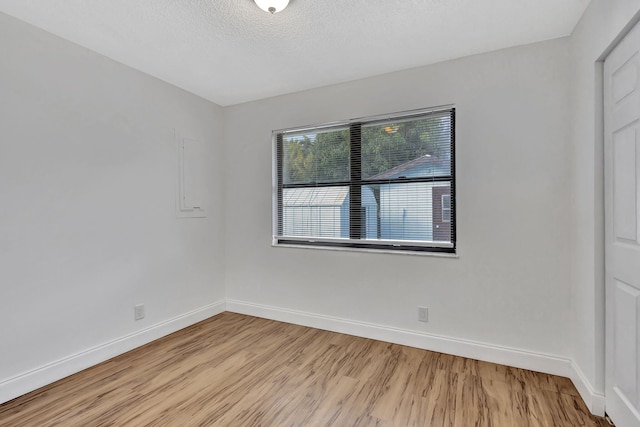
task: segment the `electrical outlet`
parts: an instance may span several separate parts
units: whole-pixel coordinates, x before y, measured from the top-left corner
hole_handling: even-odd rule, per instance
[[[418,320],[421,322],[428,322],[428,308],[424,307],[418,307]]]
[[[145,316],[145,308],[144,304],[139,304],[134,307],[135,320],[140,320],[144,318]]]

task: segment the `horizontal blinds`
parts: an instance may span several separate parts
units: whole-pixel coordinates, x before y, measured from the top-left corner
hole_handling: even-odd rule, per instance
[[[368,124],[362,126],[362,179],[384,180],[398,178],[451,176],[451,126],[450,115],[443,113],[436,113],[425,117]]]
[[[454,109],[411,115],[405,114],[378,119],[355,121],[349,124],[328,125],[296,131],[290,130],[276,133],[276,193],[275,198],[277,219],[273,237],[280,243],[315,244],[322,242],[332,246],[378,246],[404,249],[413,248],[440,250],[455,247],[454,123]]]

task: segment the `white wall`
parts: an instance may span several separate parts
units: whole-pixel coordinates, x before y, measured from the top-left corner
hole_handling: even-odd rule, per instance
[[[224,300],[223,214],[222,111],[218,106],[0,13],[0,327],[0,402],[112,355],[211,314],[225,305],[215,304]],[[206,144],[209,210],[207,219],[176,219],[175,212],[178,157],[173,128]],[[147,318],[135,323],[133,307],[138,303],[146,304]]]
[[[315,318],[319,326],[328,326],[332,319],[385,326],[386,330],[411,331],[470,341],[541,355],[568,357],[571,351],[570,321],[569,212],[568,128],[569,110],[569,42],[567,38],[492,53],[225,108],[225,159],[235,166],[227,170],[226,179],[230,190],[226,195],[226,278],[228,305],[231,309],[281,318]],[[459,259],[271,247],[271,130],[447,104],[457,105],[457,179]],[[429,323],[417,323],[417,305],[429,307]]]
[[[572,292],[573,331],[571,335],[574,346],[572,353],[573,358],[594,398],[593,402],[586,401],[597,413],[603,413],[604,371],[604,240],[602,109],[602,78],[601,65],[596,62],[603,59],[605,54],[636,20],[640,5],[637,0],[592,0],[571,38],[571,130],[571,216]]]

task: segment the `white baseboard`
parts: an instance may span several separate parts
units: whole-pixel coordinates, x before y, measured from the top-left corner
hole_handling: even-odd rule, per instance
[[[571,359],[505,347],[408,330],[369,323],[298,311],[231,300],[227,300],[227,310],[233,312],[306,326],[336,332],[419,348],[495,363],[561,376],[568,377],[571,371]]]
[[[569,377],[576,387],[580,395],[591,412],[592,414],[603,417],[605,414],[605,397],[603,393],[596,392],[579,367],[575,362],[571,362],[571,372]]]
[[[0,382],[0,403],[3,403],[44,386],[131,350],[225,311],[225,301],[219,301],[173,318],[117,339],[72,355]]]
[[[604,395],[595,391],[578,366],[571,359],[505,347],[408,330],[305,312],[232,300],[226,300],[228,311],[336,332],[414,347],[454,355],[570,378],[593,415],[604,416]]]
[[[403,345],[541,372],[570,378],[593,415],[603,416],[605,412],[605,402],[604,395],[595,391],[578,366],[571,359],[477,342],[448,337],[323,315],[231,300],[214,303],[149,327],[131,334],[18,375],[0,382],[0,403],[3,403],[131,350],[208,318],[227,311],[259,317]]]
[[[398,344],[495,363],[570,378],[593,415],[604,416],[604,394],[595,392],[593,388],[580,369],[571,359],[483,343],[379,325],[317,314],[231,300],[227,300],[227,311],[305,326]]]

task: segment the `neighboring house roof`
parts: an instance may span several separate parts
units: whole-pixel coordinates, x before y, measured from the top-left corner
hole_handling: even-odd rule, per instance
[[[283,192],[283,207],[289,206],[293,207],[308,206],[341,206],[348,194],[349,187],[312,187],[310,188],[301,188],[285,189]]]
[[[379,180],[397,178],[406,174],[413,169],[422,168],[430,169],[431,171],[427,171],[428,176],[432,174],[435,175],[440,175],[443,173],[447,173],[449,166],[449,161],[447,160],[427,154],[375,175],[366,179]]]
[[[342,206],[348,196],[349,191],[349,187],[345,186],[336,186],[332,187],[320,187],[288,188],[283,191],[283,207],[325,206],[327,207],[334,206]],[[447,174],[449,169],[450,164],[448,160],[428,155],[424,155],[386,171],[373,176],[367,179],[380,180],[395,178],[413,173],[417,173],[420,176],[434,176]]]

